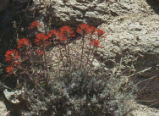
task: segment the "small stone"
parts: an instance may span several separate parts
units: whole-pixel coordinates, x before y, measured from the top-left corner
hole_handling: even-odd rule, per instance
[[[99,68],[100,66],[99,62],[95,59],[92,64],[94,64],[92,65],[96,68]]]
[[[6,89],[3,91],[3,92],[6,99],[10,102],[14,104],[19,104],[21,102],[17,99],[18,97],[18,96],[22,94],[23,91],[18,90],[14,91],[11,91],[11,92]]]

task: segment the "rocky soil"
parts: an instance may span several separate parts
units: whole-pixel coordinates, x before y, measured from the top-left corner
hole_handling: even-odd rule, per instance
[[[14,29],[12,23],[20,20],[20,18],[14,18],[19,16],[17,9],[23,9],[26,14],[22,16],[26,21],[30,22],[33,18],[33,14],[30,14],[30,11],[34,10],[38,11],[35,19],[37,19],[43,23],[48,24],[52,27],[57,26],[57,27],[66,24],[73,26],[83,22],[88,24],[97,26],[104,30],[108,34],[101,44],[104,48],[100,49],[97,53],[96,57],[99,63],[105,63],[105,69],[108,70],[115,69],[115,64],[120,64],[122,69],[127,71],[123,73],[116,71],[117,75],[132,79],[136,84],[139,89],[137,99],[135,100],[129,100],[123,105],[131,107],[135,107],[135,110],[126,114],[126,116],[159,116],[159,110],[154,107],[159,107],[159,81],[158,77],[159,73],[159,32],[158,34],[159,26],[159,4],[158,0],[50,0],[41,0],[33,0],[34,5],[28,5],[26,8],[26,5],[30,0],[13,0],[12,3],[4,3],[5,7],[0,5],[0,17],[4,17],[0,21],[1,23],[4,22],[0,27],[1,31],[0,38],[1,44],[5,43],[6,46],[16,43],[9,39],[13,38],[17,38],[15,30],[11,32],[10,36],[7,35],[9,31]],[[7,112],[6,107],[4,104],[0,102],[0,106],[3,112]],[[18,31],[22,36],[23,31],[19,29]],[[19,4],[18,8],[16,8],[15,4]],[[24,29],[28,25],[23,25]],[[0,0],[0,4],[4,2]],[[14,9],[14,12],[10,10],[10,9]],[[5,41],[12,41],[9,43]],[[2,50],[0,53],[4,54]],[[7,16],[11,17],[12,18],[7,18]],[[9,21],[4,19],[10,19]]]

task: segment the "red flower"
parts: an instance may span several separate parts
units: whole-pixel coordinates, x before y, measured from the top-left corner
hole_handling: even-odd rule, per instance
[[[50,31],[47,36],[50,37],[56,37],[57,35],[57,31],[54,29]]]
[[[90,26],[87,24],[80,24],[77,28],[76,32],[82,35],[89,34],[90,32]]]
[[[15,61],[19,59],[18,51],[14,49],[10,50],[8,50],[5,54],[5,58],[6,62]]]
[[[31,45],[28,39],[27,38],[23,38],[18,41],[18,45],[17,48],[26,47]]]
[[[48,35],[47,37],[44,33],[40,33],[36,35],[37,40],[38,39],[47,40],[48,39]]]
[[[59,41],[62,42],[67,40],[67,36],[66,38],[62,33],[58,32]]]
[[[91,26],[89,32],[90,30],[90,34],[93,34],[95,32],[96,28],[93,26]]]
[[[68,26],[64,26],[60,28],[60,33],[64,36],[69,38],[70,37],[74,37],[75,36],[74,32],[72,28]]]
[[[48,39],[48,35],[47,37],[44,33],[40,33],[36,35],[35,44],[38,45],[42,43]]]
[[[93,40],[91,40],[91,44],[92,46],[101,48],[103,47],[99,46],[99,40],[97,39]]]
[[[6,72],[9,73],[13,73],[13,69],[15,69],[11,66],[7,66],[9,67],[6,67]]]
[[[41,25],[39,22],[35,21],[33,22],[32,23],[29,27],[29,29],[31,29],[38,26],[42,26]]]
[[[97,28],[95,31],[97,32],[98,37],[102,36],[105,32],[100,29]]]
[[[43,50],[38,50],[40,49],[36,50],[36,52],[38,55],[39,56],[44,54]]]

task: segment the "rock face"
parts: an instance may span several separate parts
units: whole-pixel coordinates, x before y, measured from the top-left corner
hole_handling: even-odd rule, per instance
[[[61,25],[66,24],[75,25],[79,23],[86,23],[97,26],[105,22],[106,22],[115,16],[119,16],[117,15],[133,12],[138,12],[139,6],[133,2],[122,1],[122,2],[111,1],[99,0],[86,0],[88,1],[80,0],[51,0],[51,2],[48,2],[48,0],[43,0],[46,2],[42,2],[46,5],[50,5],[49,10],[40,11],[43,12],[43,16],[49,18],[47,17],[51,17],[52,19],[51,23],[55,25]],[[38,0],[34,0],[34,3],[36,4],[40,4],[42,3]],[[130,4],[132,5],[129,5]]]
[[[53,20],[52,19],[52,23],[57,25],[61,25],[61,23],[70,24],[75,24],[83,22],[87,23],[92,24],[98,25],[106,21],[105,16],[108,12],[107,7],[108,7],[108,3],[105,1],[100,1],[90,0],[86,1],[80,0],[50,0],[52,1],[48,4],[51,4],[49,11],[44,12],[44,16],[46,17],[51,16]],[[35,5],[36,4],[40,4],[41,3],[37,0],[34,0]],[[48,2],[44,2],[46,3]]]

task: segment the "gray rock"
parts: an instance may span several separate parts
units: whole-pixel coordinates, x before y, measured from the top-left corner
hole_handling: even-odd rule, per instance
[[[101,65],[95,58],[94,61],[92,63],[95,69],[98,69]]]
[[[3,92],[5,97],[10,103],[14,104],[18,104],[21,102],[18,100],[18,96],[19,96],[24,92],[19,90],[13,91],[8,91],[6,88]]]
[[[134,111],[130,113],[126,116],[159,116],[159,114],[155,113],[152,111],[146,112],[148,111]]]
[[[0,101],[0,116],[8,116],[6,115],[10,112],[8,112],[6,106],[3,101]]]
[[[78,0],[80,1],[74,0],[67,0],[67,2],[65,2],[61,0],[57,1],[58,0],[51,0],[51,2],[49,3],[51,6],[48,12],[46,9],[46,12],[42,15],[45,17],[52,17],[52,24],[60,25],[65,23],[66,24],[71,24],[71,25],[84,22],[87,23],[95,25],[98,25],[106,21],[103,15],[108,13],[107,8],[107,3],[104,1],[102,1],[99,3],[100,2],[95,0],[91,1],[86,1]],[[36,0],[34,0],[34,3],[37,4],[43,4],[40,1]]]
[[[66,24],[75,25],[81,23],[86,23],[97,26],[105,22],[111,21],[113,17],[118,16],[124,14],[134,13],[138,13],[140,8],[140,4],[136,3],[132,1],[125,0],[121,1],[111,0],[108,1],[104,0],[57,0],[42,0],[44,1],[37,0],[33,0],[35,5],[39,5],[39,7],[45,8],[39,12],[43,12],[41,16],[45,19],[49,19],[48,18],[52,20],[48,22],[50,23],[57,26],[58,25],[60,26]],[[44,7],[47,6],[49,7]]]

